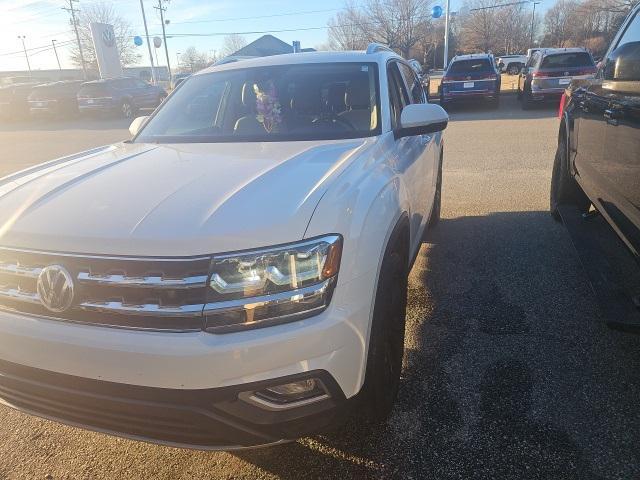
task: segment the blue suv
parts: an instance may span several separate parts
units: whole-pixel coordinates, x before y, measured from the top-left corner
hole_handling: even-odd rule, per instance
[[[115,113],[126,118],[133,118],[138,110],[142,108],[156,108],[167,96],[166,91],[159,86],[155,86],[136,78],[122,77],[123,78],[105,79],[85,83],[77,94],[78,108],[81,113],[93,112],[108,113]]]
[[[444,106],[454,101],[473,99],[488,100],[495,108],[499,106],[501,79],[500,75],[496,68],[493,56],[489,54],[456,55],[451,61],[443,76],[440,89],[440,103]]]

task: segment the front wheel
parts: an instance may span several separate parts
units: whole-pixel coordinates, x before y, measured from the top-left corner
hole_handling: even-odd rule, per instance
[[[529,90],[525,90],[521,95],[522,109],[525,110],[529,110],[531,109],[533,105],[533,101],[531,96],[531,92]]]
[[[403,249],[396,246],[387,251],[383,260],[376,294],[365,381],[363,390],[368,416],[375,421],[385,421],[391,413],[399,389],[404,349],[406,307],[407,297],[407,256]]]
[[[550,212],[554,219],[560,222],[561,218],[557,208],[562,204],[576,206],[581,213],[588,212],[592,201],[590,201],[569,171],[566,140],[564,136],[559,140],[554,162],[551,182],[550,201]]]

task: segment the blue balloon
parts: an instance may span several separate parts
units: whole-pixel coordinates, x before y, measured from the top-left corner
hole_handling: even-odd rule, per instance
[[[135,36],[134,39],[134,44],[137,46],[141,46],[143,44],[143,40],[142,37],[138,36]]]
[[[433,18],[439,18],[441,17],[443,13],[443,9],[441,6],[437,5],[433,7],[431,12]]]

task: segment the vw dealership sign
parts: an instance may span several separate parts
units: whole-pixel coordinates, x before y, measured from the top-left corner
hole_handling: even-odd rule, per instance
[[[91,23],[90,27],[98,65],[101,78],[109,78],[121,76],[123,75],[116,39],[113,26],[109,24],[97,23]]]

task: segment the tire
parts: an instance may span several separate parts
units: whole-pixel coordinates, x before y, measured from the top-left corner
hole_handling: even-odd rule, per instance
[[[589,211],[591,202],[569,171],[566,140],[564,134],[559,141],[554,161],[551,183],[550,196],[550,213],[556,221],[562,221],[557,208],[561,205],[571,205],[577,207],[581,213],[585,213]]]
[[[525,88],[525,90],[521,95],[521,101],[522,109],[525,110],[529,110],[531,109],[533,105],[533,101],[531,98],[531,94],[529,90]]]
[[[407,246],[397,237],[386,250],[380,272],[376,295],[363,393],[367,417],[375,422],[384,422],[392,412],[399,388],[404,350],[408,273]]]
[[[129,119],[133,119],[135,114],[135,109],[131,102],[128,100],[124,100],[121,104],[119,110],[120,115],[124,118]]]
[[[441,153],[439,162],[435,195],[434,202],[429,220],[429,227],[432,228],[436,226],[439,222],[441,217],[441,208],[442,186],[442,170],[443,154]]]

